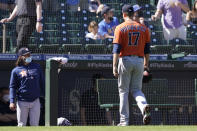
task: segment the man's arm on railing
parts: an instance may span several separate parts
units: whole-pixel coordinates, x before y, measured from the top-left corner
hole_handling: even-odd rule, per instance
[[[17,5],[16,5],[12,13],[9,18],[5,18],[0,21],[1,23],[10,22],[11,21],[16,17],[17,13]]]

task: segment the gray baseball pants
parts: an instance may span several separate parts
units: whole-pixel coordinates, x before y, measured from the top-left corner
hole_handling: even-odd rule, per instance
[[[37,126],[39,125],[40,111],[40,102],[38,97],[35,101],[31,102],[18,101],[17,104],[17,116],[18,126],[26,126],[27,120],[29,115],[30,125],[33,126]]]
[[[118,84],[120,100],[120,105],[119,109],[120,113],[120,124],[124,126],[125,125],[126,127],[129,123],[129,105],[128,96],[129,92],[131,92],[137,103],[137,104],[143,114],[144,107],[147,105],[146,99],[144,95],[141,90],[142,88],[142,82],[144,67],[144,59],[137,56],[125,56],[119,59],[118,70],[119,75],[118,80]]]

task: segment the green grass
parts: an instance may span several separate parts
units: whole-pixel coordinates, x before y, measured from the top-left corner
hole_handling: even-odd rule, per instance
[[[125,127],[109,126],[72,126],[68,127],[0,127],[0,131],[197,131],[197,126],[129,126]]]

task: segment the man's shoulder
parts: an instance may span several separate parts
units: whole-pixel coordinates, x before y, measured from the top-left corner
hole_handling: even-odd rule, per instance
[[[106,24],[103,18],[102,22],[101,20],[98,25],[101,26],[105,25]]]
[[[23,68],[21,66],[17,66],[13,68],[12,71],[12,72],[16,72],[21,69]]]

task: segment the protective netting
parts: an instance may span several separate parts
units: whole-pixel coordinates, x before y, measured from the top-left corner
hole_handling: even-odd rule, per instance
[[[113,124],[115,125],[119,123],[119,97],[118,90],[117,79],[98,79],[96,86],[91,78],[78,77],[74,78],[72,75],[73,79],[72,85],[70,82],[61,87],[61,98],[59,98],[60,103],[59,115],[65,117],[71,121],[72,121],[74,125],[108,125]],[[176,80],[158,79],[154,79],[149,83],[143,84],[143,91],[145,95],[147,100],[151,107],[151,112],[152,120],[151,125],[194,125],[197,123],[196,114],[197,110],[195,100],[195,84],[194,80]],[[143,125],[142,115],[134,100],[132,96],[129,96],[130,118],[130,125]],[[65,79],[67,78],[60,78],[60,82]]]
[[[29,39],[29,43],[27,45],[33,53],[41,53],[64,54],[106,54],[111,53],[111,47],[112,39],[98,40],[93,40],[85,37],[88,32],[88,27],[91,21],[94,21],[98,23],[103,19],[101,15],[94,12],[93,6],[90,4],[90,0],[80,0],[78,4],[74,2],[74,3],[68,0],[59,0],[55,1],[51,0],[43,0],[42,18],[43,30],[40,34],[34,31]],[[196,25],[188,25],[187,30],[187,41],[183,41],[178,39],[175,39],[169,42],[169,47],[163,46],[161,45],[166,45],[166,41],[164,40],[163,35],[162,26],[160,20],[156,22],[151,21],[151,15],[155,14],[157,1],[158,0],[100,0],[101,4],[105,4],[109,6],[114,9],[114,16],[118,18],[119,23],[123,22],[121,9],[124,3],[138,4],[143,7],[143,12],[145,20],[147,24],[151,31],[151,46],[152,54],[159,54],[177,52],[181,52],[185,51],[187,53],[196,54],[196,46],[195,42],[196,36]],[[16,47],[16,18],[15,20],[6,24],[6,47],[4,47],[7,53],[15,53]],[[10,10],[6,10],[0,9],[0,19],[8,17],[11,12]],[[0,31],[0,46],[1,52],[3,47],[2,44],[2,31]],[[96,44],[93,48],[97,49],[91,50],[87,44]],[[192,0],[188,1],[191,8]],[[2,23],[0,26],[0,30],[2,30]],[[97,44],[103,44],[103,46],[98,46]],[[155,45],[160,45],[160,47],[155,47]]]

